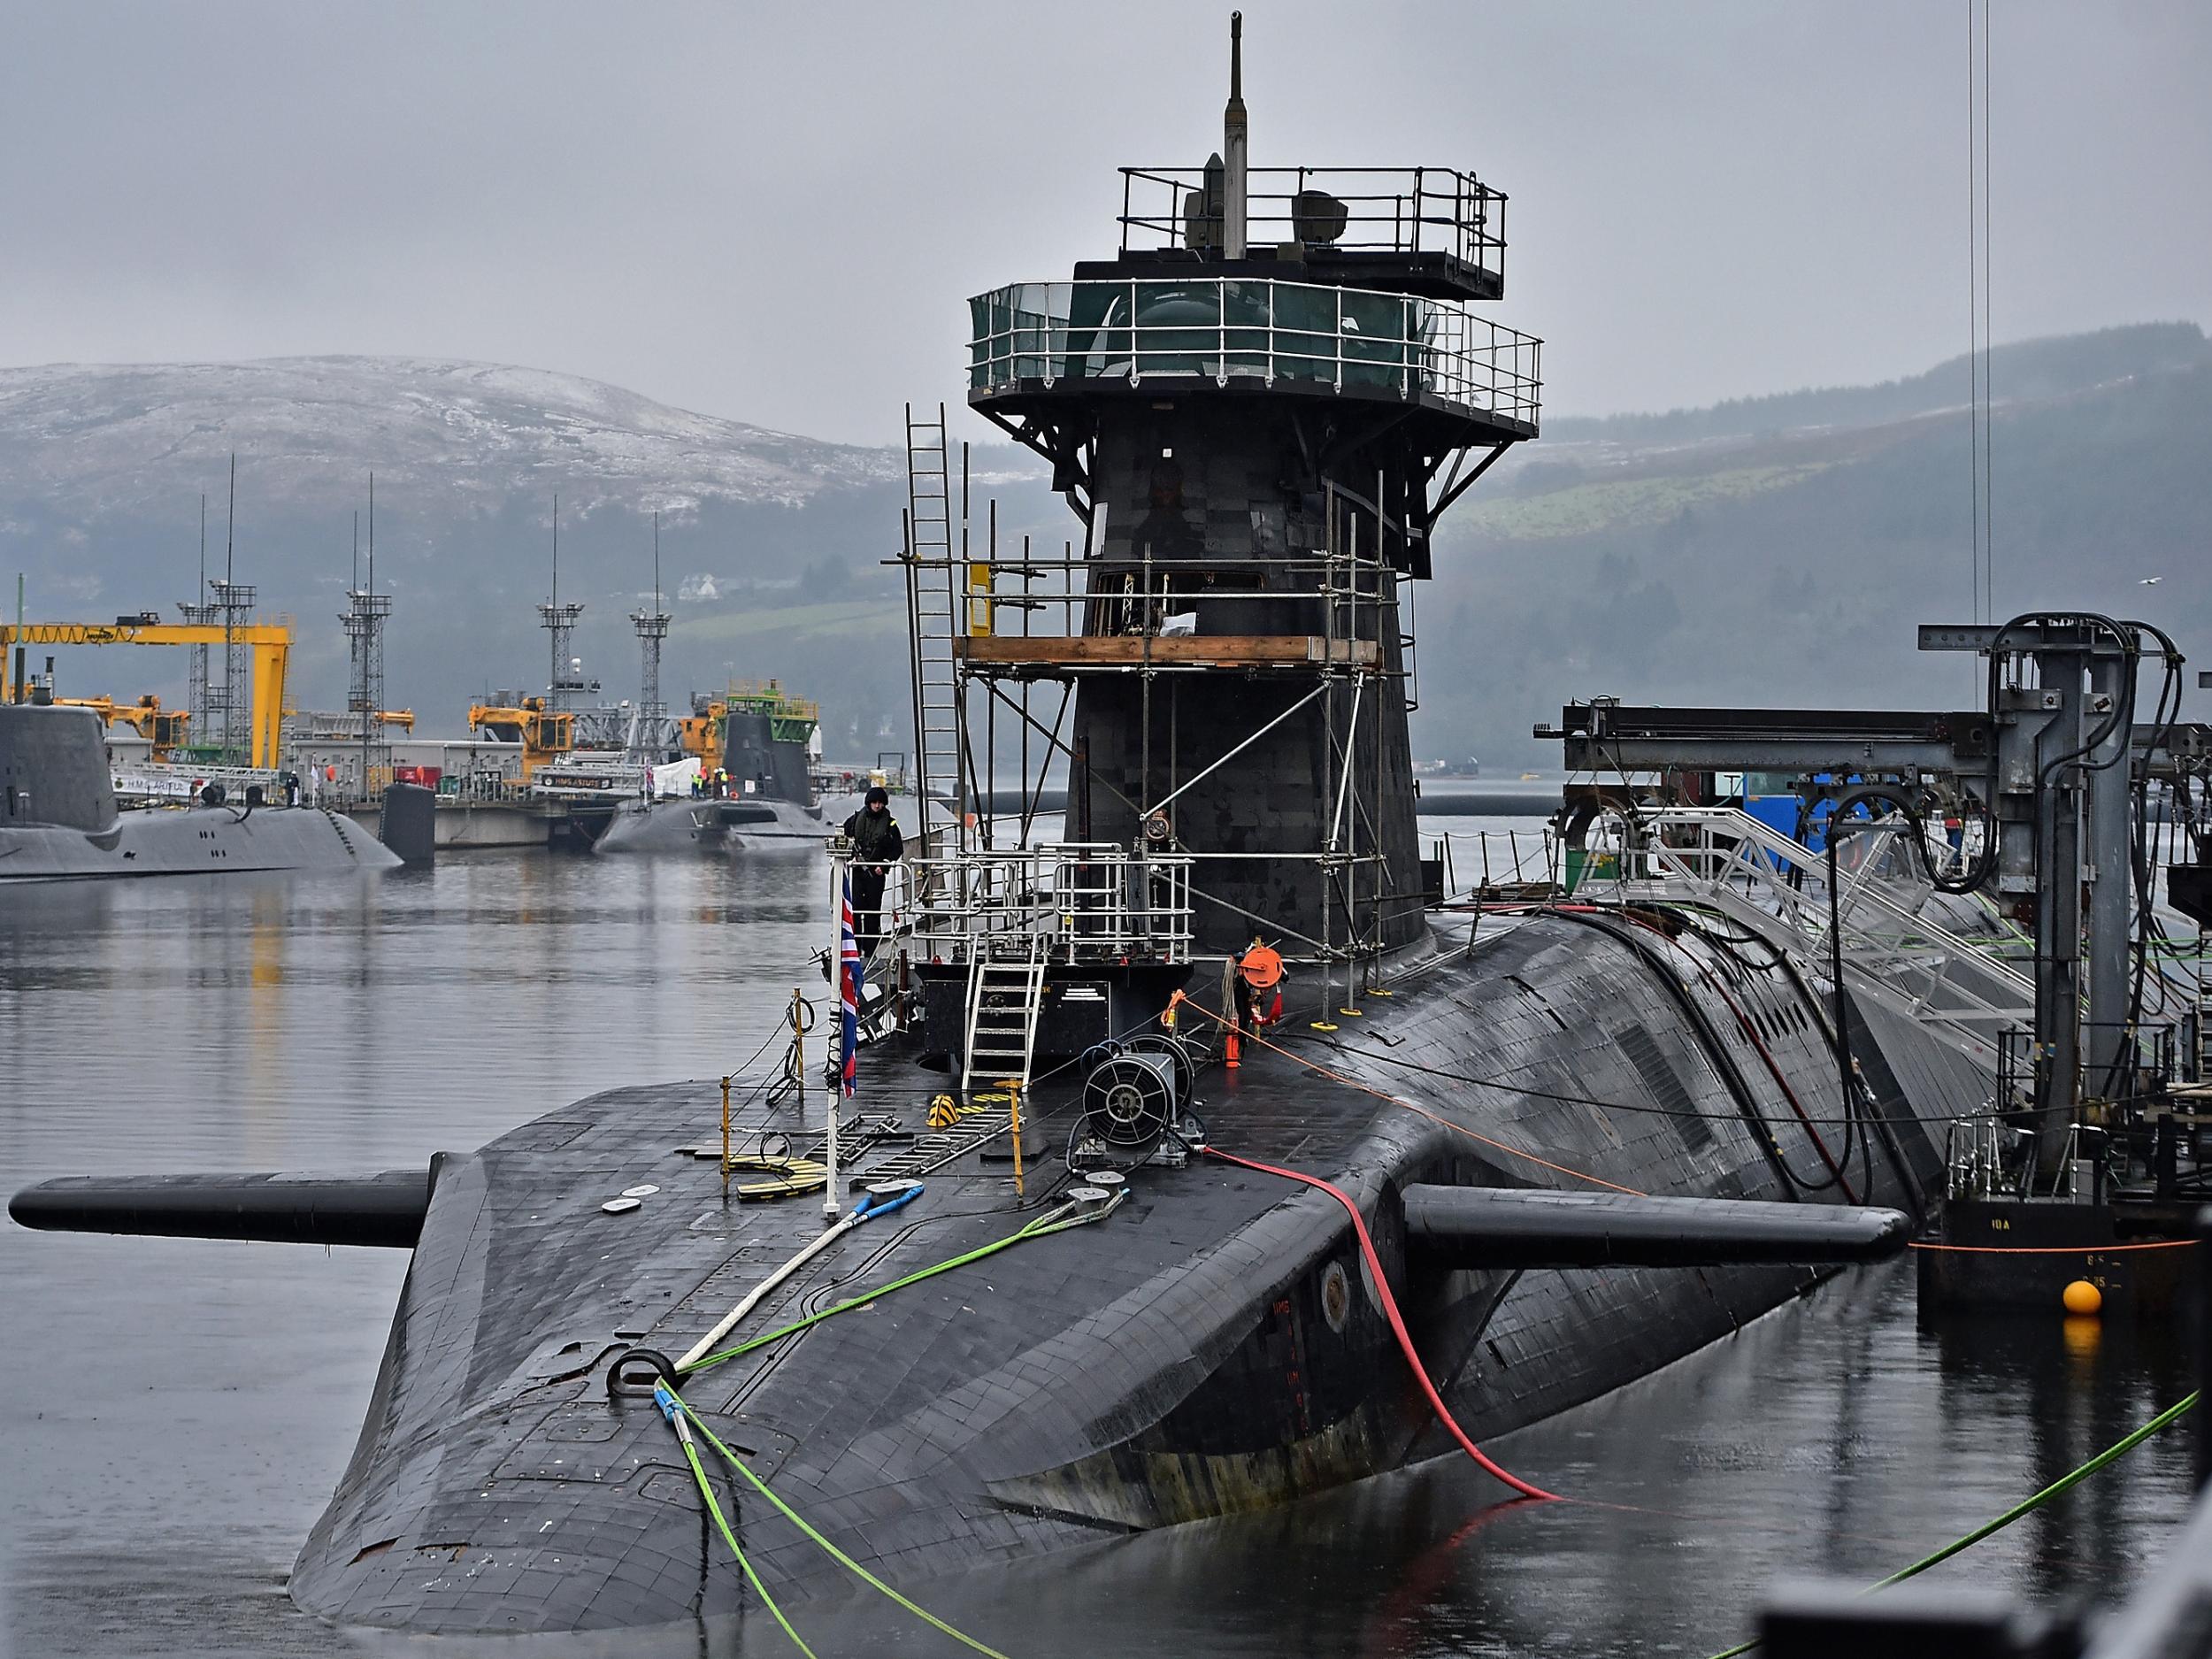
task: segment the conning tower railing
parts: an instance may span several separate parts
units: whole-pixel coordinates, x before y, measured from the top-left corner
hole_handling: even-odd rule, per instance
[[[1193,917],[1187,855],[1135,853],[1108,844],[1049,843],[1024,849],[973,850],[956,856],[910,858],[906,862],[912,892],[910,950],[922,962],[965,964],[976,959],[1026,959],[1037,940],[1048,962],[1184,964],[1190,959]]]
[[[1257,249],[1290,245],[1361,255],[1440,255],[1502,282],[1506,196],[1463,170],[1444,167],[1363,168],[1273,167],[1248,170],[1247,243]],[[1217,246],[1221,215],[1219,177],[1203,167],[1121,169],[1124,183],[1121,251],[1125,254]]]
[[[1264,279],[1193,276],[1179,279],[1029,282],[999,288],[972,300],[970,392],[988,394],[1062,384],[1190,380],[1417,400],[1536,430],[1540,412],[1540,341],[1492,321],[1459,302]]]

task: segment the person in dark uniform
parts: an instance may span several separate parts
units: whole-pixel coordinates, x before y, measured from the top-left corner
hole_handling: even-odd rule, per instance
[[[863,809],[848,818],[841,829],[852,842],[854,849],[850,874],[856,940],[864,956],[872,954],[881,932],[883,896],[889,870],[903,857],[902,836],[889,810],[887,791],[879,785],[868,789]]]

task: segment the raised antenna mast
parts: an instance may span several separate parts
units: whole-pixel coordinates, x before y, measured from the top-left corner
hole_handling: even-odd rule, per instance
[[[1247,114],[1241,94],[1241,12],[1233,12],[1231,21],[1232,53],[1230,93],[1224,116],[1224,149],[1223,256],[1227,261],[1241,261],[1247,255],[1247,198],[1248,131]]]

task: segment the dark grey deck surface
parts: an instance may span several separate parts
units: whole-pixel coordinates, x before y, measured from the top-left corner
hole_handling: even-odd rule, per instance
[[[1141,1169],[1118,1213],[914,1286],[689,1381],[687,1399],[777,1492],[850,1553],[902,1586],[1126,1532],[1271,1502],[1448,1450],[1386,1332],[1340,1209],[1325,1195],[1207,1159],[1183,1169]],[[752,1600],[725,1547],[705,1531],[696,1488],[668,1427],[646,1398],[608,1402],[606,1364],[633,1341],[678,1355],[822,1226],[820,1197],[725,1204],[716,1164],[678,1153],[714,1135],[719,1094],[709,1082],[599,1094],[443,1164],[359,1448],[293,1575],[298,1601],[336,1620],[432,1632],[603,1629],[729,1613]],[[1362,1202],[1420,1349],[1462,1422],[1479,1439],[1588,1399],[1725,1333],[1804,1285],[1805,1270],[1452,1272],[1409,1270],[1386,1190],[1417,1180],[1581,1186],[1502,1146],[1643,1192],[1778,1198],[1829,1178],[1760,1048],[1815,1120],[1843,1116],[1824,1018],[1786,972],[1600,918],[1548,917],[1501,925],[1468,961],[1463,918],[1449,924],[1449,946],[1327,1036],[1286,1022],[1294,1051],[1438,1115],[1432,1119],[1263,1048],[1237,1072],[1202,1071],[1199,1110],[1216,1145],[1337,1179]],[[1007,1234],[1069,1177],[1056,1156],[1028,1170],[1029,1207],[1017,1208],[1009,1165],[972,1155],[929,1176],[919,1201],[846,1237],[751,1314],[733,1341]],[[1905,1164],[1927,1179],[1935,1142],[1904,1116],[1968,1107],[1974,1079],[1918,1052],[1924,1033],[1883,1029],[1888,1074],[1911,1082],[1886,1144],[1859,1135],[1847,1173],[1862,1201],[1906,1202]],[[848,1576],[749,1493],[717,1476],[757,1567],[787,1602],[848,1594]],[[916,1126],[946,1079],[887,1048],[864,1056],[860,1110]],[[1030,1106],[1060,1145],[1072,1112],[1068,1075],[1041,1082]],[[738,1139],[805,1132],[789,1115],[750,1107]],[[603,1201],[642,1182],[660,1187],[631,1214],[602,1214]],[[1755,1042],[1715,984],[1754,1022]]]

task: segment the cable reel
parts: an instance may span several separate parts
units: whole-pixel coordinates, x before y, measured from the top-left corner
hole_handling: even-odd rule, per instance
[[[1121,1040],[1119,1047],[1123,1052],[1161,1054],[1169,1057],[1173,1064],[1176,1094],[1179,1104],[1187,1105],[1194,1097],[1196,1071],[1194,1060],[1189,1047],[1181,1038],[1164,1032],[1146,1032]]]
[[[1097,1063],[1086,1076],[1082,1093],[1084,1137],[1106,1158],[1134,1164],[1144,1162],[1180,1114],[1184,1102],[1175,1055],[1136,1048],[1133,1044]]]

